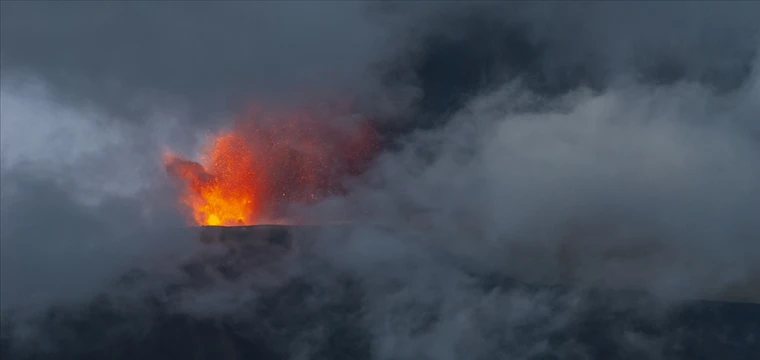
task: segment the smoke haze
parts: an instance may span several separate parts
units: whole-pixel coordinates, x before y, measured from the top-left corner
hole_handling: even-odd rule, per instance
[[[348,272],[365,283],[367,303],[362,320],[377,359],[437,359],[486,358],[507,348],[519,359],[543,351],[541,337],[571,321],[578,308],[569,295],[558,309],[549,305],[550,294],[486,294],[472,289],[469,273],[501,274],[539,283],[571,282],[581,287],[615,287],[645,289],[670,303],[693,298],[719,298],[760,279],[760,129],[759,5],[751,2],[540,3],[230,2],[35,2],[3,2],[0,22],[2,183],[0,301],[3,313],[43,311],[53,305],[84,302],[106,289],[110,281],[132,268],[167,268],[198,250],[176,205],[176,191],[164,173],[160,155],[167,146],[193,156],[209,132],[229,124],[233,115],[252,102],[295,108],[318,97],[348,99],[373,118],[388,147],[365,174],[351,181],[349,195],[294,209],[300,217],[355,217],[356,228],[340,237],[329,232],[302,236],[316,242],[317,261],[287,258],[281,265],[286,279],[304,275],[324,291],[304,300],[304,308],[319,308],[346,295],[335,279]],[[263,282],[253,274],[240,285],[223,283],[203,293],[189,293],[175,311],[202,316],[223,316],[242,312],[258,295],[245,281]],[[531,346],[517,350],[519,342],[494,345],[491,334],[517,332],[520,326],[540,323]],[[319,331],[303,330],[304,344],[322,341]],[[293,357],[310,358],[306,344],[294,350]],[[749,290],[757,300],[760,289]],[[555,349],[568,354],[578,349]]]

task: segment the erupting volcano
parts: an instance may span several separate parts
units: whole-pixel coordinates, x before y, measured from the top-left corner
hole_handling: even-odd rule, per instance
[[[199,163],[170,152],[164,153],[164,163],[168,173],[182,181],[181,203],[188,211],[193,223],[197,225],[251,225],[275,221],[284,204],[310,202],[325,196],[338,194],[344,190],[343,182],[346,177],[360,173],[367,165],[380,146],[375,133],[366,120],[355,116],[341,116],[346,111],[308,111],[283,113],[254,109],[236,120],[232,126],[213,135],[202,151]]]

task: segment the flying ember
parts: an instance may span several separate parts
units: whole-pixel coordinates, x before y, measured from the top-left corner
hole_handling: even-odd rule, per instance
[[[276,113],[252,110],[247,116],[239,118],[232,127],[214,134],[201,152],[200,162],[192,161],[171,152],[164,153],[164,163],[168,173],[182,181],[180,201],[195,225],[254,225],[278,218],[284,204],[314,201],[324,196],[338,194],[343,191],[343,181],[346,177],[360,173],[372,158],[379,146],[375,133],[366,120],[353,117],[338,117],[313,111],[301,113]]]

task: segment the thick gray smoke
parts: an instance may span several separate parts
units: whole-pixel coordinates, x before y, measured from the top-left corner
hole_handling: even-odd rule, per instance
[[[12,89],[4,87],[2,93],[2,205],[2,249],[0,253],[2,272],[2,309],[11,309],[18,306],[47,306],[56,301],[83,300],[100,290],[105,283],[129,268],[139,257],[175,247],[171,240],[149,239],[145,237],[153,230],[185,226],[172,204],[172,194],[161,172],[159,141],[171,140],[172,136],[156,132],[161,126],[145,127],[107,121],[110,115],[94,110],[75,109],[53,102],[41,88]],[[169,115],[161,118],[168,123]]]
[[[408,151],[384,157],[374,171],[376,187],[356,194],[358,198],[390,221],[397,221],[412,209],[420,214],[417,225],[438,246],[450,246],[452,254],[468,254],[475,266],[490,267],[492,271],[516,271],[535,280],[558,282],[557,274],[605,286],[623,286],[628,282],[653,290],[688,296],[718,291],[727,284],[751,280],[746,276],[757,273],[759,228],[755,225],[760,195],[760,161],[753,115],[758,108],[757,77],[741,90],[722,97],[693,84],[654,88],[638,85],[613,88],[601,94],[578,91],[527,112],[518,109],[537,98],[512,86],[482,97],[454,117],[450,124],[426,141],[435,143],[434,158],[422,160],[417,142]],[[370,205],[385,203],[387,207]]]
[[[760,280],[760,127],[759,6],[752,3],[474,3],[248,3],[2,3],[2,87],[0,113],[2,127],[1,300],[3,311],[39,310],[55,304],[85,301],[106,288],[107,282],[133,267],[171,266],[169,259],[186,256],[196,240],[179,230],[184,225],[159,160],[165,146],[192,153],[207,131],[223,124],[248,101],[294,104],[312,95],[349,94],[389,132],[394,148],[382,154],[346,197],[331,199],[302,210],[299,215],[338,217],[359,214],[356,229],[344,237],[319,236],[316,250],[329,269],[319,276],[322,263],[286,261],[288,276],[305,275],[327,290],[303,301],[314,307],[342,296],[332,272],[354,274],[367,286],[363,320],[377,358],[441,359],[484,358],[519,344],[493,344],[493,333],[521,332],[517,327],[542,321],[538,337],[572,318],[573,298],[563,299],[569,310],[560,312],[546,303],[547,294],[485,294],[472,288],[470,274],[502,274],[533,282],[648,290],[664,300],[760,296],[745,285]],[[226,283],[210,292],[192,293],[177,311],[208,316],[240,314],[258,295],[249,288]],[[293,355],[309,358],[309,343],[321,335],[315,329]],[[538,340],[515,358],[543,351]]]

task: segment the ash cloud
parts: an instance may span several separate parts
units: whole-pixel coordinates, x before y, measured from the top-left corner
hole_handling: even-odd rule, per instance
[[[327,263],[284,264],[323,290],[303,299],[307,311],[350,296],[331,275],[354,274],[366,288],[367,306],[357,316],[372,340],[369,346],[376,358],[487,358],[507,348],[524,357],[552,350],[541,340],[568,323],[579,310],[572,295],[562,299],[558,311],[548,294],[488,294],[471,286],[471,274],[499,273],[538,282],[572,281],[581,287],[618,286],[645,289],[666,300],[721,296],[758,276],[760,189],[758,50],[760,27],[754,19],[760,8],[754,3],[434,3],[142,3],[3,3],[0,22],[2,79],[2,301],[4,310],[35,303],[37,307],[87,300],[136,262],[165,262],[160,254],[184,254],[189,246],[180,232],[164,232],[183,225],[159,162],[163,145],[192,151],[206,130],[216,128],[250,99],[288,104],[316,95],[349,94],[394,143],[345,196],[303,210],[309,215],[361,214],[358,223],[390,225],[396,232],[361,228],[337,241],[332,235],[317,240],[318,255]],[[200,317],[245,313],[260,294],[243,285],[224,283],[205,294],[190,293],[180,310]],[[295,357],[312,355],[314,343],[326,342],[319,324],[300,334]],[[534,339],[501,343],[494,338],[540,321]],[[562,348],[554,353],[572,354],[582,350]]]

